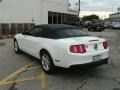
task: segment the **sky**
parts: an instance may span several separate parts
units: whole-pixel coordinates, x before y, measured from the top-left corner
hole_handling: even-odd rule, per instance
[[[117,8],[120,7],[120,0],[81,0],[81,4],[80,7],[81,5],[81,10],[80,15],[81,17],[85,15],[89,15],[94,14],[100,15],[98,16],[102,19],[110,17],[109,16],[109,14],[113,13],[117,13]]]
[[[70,3],[69,8],[69,9],[74,11],[78,11],[78,0],[69,0],[69,5]]]

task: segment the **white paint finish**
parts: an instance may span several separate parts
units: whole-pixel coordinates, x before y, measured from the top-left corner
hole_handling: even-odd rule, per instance
[[[48,51],[52,58],[55,65],[58,66],[68,68],[73,65],[82,64],[90,63],[93,62],[93,57],[96,56],[100,55],[101,57],[101,59],[105,59],[109,57],[108,54],[109,47],[108,49],[104,49],[103,44],[104,40],[105,41],[107,40],[96,37],[91,36],[79,37],[68,38],[64,39],[66,38],[60,39],[51,39],[38,37],[34,37],[34,36],[18,34],[18,35],[15,36],[16,40],[17,39],[19,46],[20,49],[29,54],[37,58],[40,58],[39,54],[40,54],[41,49],[46,49]],[[70,52],[70,46],[75,45],[81,45],[79,44],[84,44],[85,46],[86,52],[84,53],[74,53]],[[98,49],[96,50],[94,47],[96,43],[98,45]],[[56,60],[58,60],[61,62],[56,62]],[[93,41],[96,40],[98,41]],[[92,41],[94,42],[91,42]]]
[[[77,13],[68,11],[68,0],[2,0],[0,3],[0,23],[30,23],[35,22],[37,24],[47,24],[48,22],[48,11],[60,12],[64,13],[75,14],[77,15]],[[33,20],[35,21],[32,21]]]

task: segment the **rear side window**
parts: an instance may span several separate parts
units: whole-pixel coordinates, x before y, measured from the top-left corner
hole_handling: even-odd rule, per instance
[[[40,32],[43,30],[40,28],[33,28],[27,33],[30,33],[28,34],[32,36],[39,37],[40,36]]]
[[[43,29],[45,30],[42,30],[41,34],[40,32],[40,37],[47,38],[54,39],[55,36],[56,38],[56,36],[54,32],[55,31],[49,30]]]

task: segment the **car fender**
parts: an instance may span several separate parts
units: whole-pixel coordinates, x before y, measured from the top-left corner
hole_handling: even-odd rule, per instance
[[[56,57],[55,50],[54,52],[53,48],[45,46],[43,47],[39,50],[41,52],[42,49],[45,49],[50,55],[54,63],[55,63]]]

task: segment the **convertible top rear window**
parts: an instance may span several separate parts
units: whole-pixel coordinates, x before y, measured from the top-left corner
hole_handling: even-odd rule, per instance
[[[65,38],[78,37],[89,36],[86,32],[80,29],[74,28],[61,28],[63,29],[51,30],[47,30],[43,31],[42,36],[43,37],[53,39],[61,39]]]

